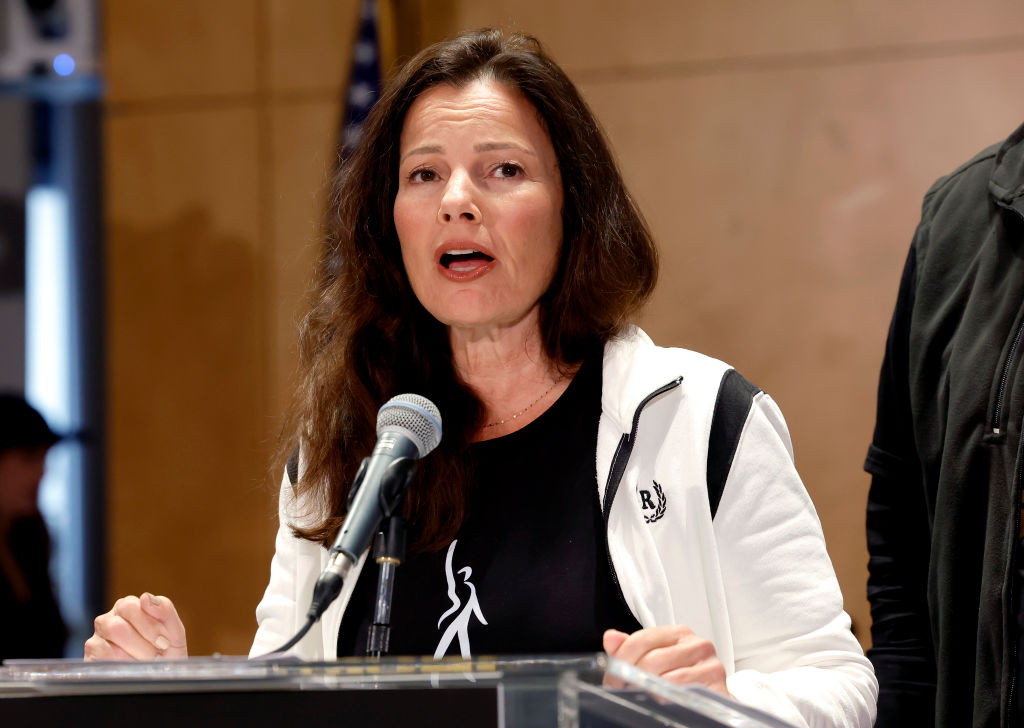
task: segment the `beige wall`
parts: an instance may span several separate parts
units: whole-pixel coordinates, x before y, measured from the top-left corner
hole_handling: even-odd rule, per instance
[[[173,597],[189,629],[190,647],[194,654],[247,652],[256,625],[253,611],[266,583],[276,524],[276,488],[282,464],[270,462],[295,356],[295,320],[315,252],[314,223],[319,213],[318,192],[333,163],[333,144],[356,24],[357,3],[328,0],[179,0],[109,0],[105,4],[107,99],[104,137],[109,327],[109,597],[149,590]]]
[[[863,518],[867,479],[860,469],[873,424],[874,388],[896,285],[924,192],[931,181],[1024,121],[1024,101],[1015,72],[1024,62],[1024,21],[1024,7],[1016,0],[882,2],[762,1],[402,0],[393,5],[402,50],[484,23],[523,28],[540,36],[582,89],[605,126],[630,185],[655,232],[663,257],[662,283],[642,323],[661,344],[685,346],[725,359],[777,398],[793,432],[798,466],[818,507],[849,608],[865,640],[868,623]],[[147,589],[173,595],[189,625],[193,652],[244,652],[255,625],[252,610],[266,581],[274,524],[270,447],[285,403],[294,353],[294,319],[312,260],[318,190],[328,169],[357,3],[329,0],[107,0],[105,25],[109,88],[106,124],[110,413],[110,596]]]

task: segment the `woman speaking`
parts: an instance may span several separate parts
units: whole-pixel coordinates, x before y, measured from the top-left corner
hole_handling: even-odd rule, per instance
[[[298,445],[297,478],[286,478],[280,494],[280,527],[252,654],[268,653],[302,628],[311,593],[342,523],[360,460],[374,448],[377,409],[397,393],[416,393],[438,405],[445,437],[420,465],[404,498],[411,547],[395,585],[390,653],[419,655],[578,652],[598,649],[678,683],[700,683],[801,725],[871,726],[877,688],[873,672],[853,636],[815,511],[795,469],[788,431],[775,402],[723,363],[687,350],[660,348],[630,322],[656,284],[657,254],[649,232],[627,191],[598,125],[574,85],[531,37],[482,29],[430,47],[413,58],[387,85],[334,184],[326,244],[300,338],[300,382],[285,434],[281,460]],[[185,633],[169,599],[146,594],[119,600],[85,645],[87,659],[184,657]],[[340,596],[293,651],[307,660],[364,654],[376,596],[375,574],[360,562],[349,572]]]

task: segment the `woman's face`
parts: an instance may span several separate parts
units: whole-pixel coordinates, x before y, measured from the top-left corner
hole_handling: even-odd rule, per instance
[[[19,448],[7,449],[0,454],[0,516],[10,519],[36,514],[39,486],[45,470],[46,447]]]
[[[415,99],[405,119],[400,142],[399,183],[393,214],[405,269],[417,299],[437,319],[450,327],[483,333],[520,323],[534,310],[556,271],[562,239],[562,184],[553,145],[536,110],[522,95],[494,81],[476,81],[460,89],[445,85],[432,88]]]

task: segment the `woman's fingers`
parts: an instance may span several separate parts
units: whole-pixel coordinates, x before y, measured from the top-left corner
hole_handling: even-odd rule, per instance
[[[164,657],[187,657],[187,652],[184,627],[170,599],[145,593],[141,597],[129,596],[117,600],[110,612],[96,618],[94,622],[94,635],[85,643],[85,658],[93,660],[112,659],[130,659],[143,660]]]
[[[153,642],[167,657],[187,657],[187,644],[185,628],[172,601],[167,597],[144,593],[140,598],[140,603],[142,610],[159,624],[160,628]]]
[[[658,675],[664,675],[680,668],[686,668],[700,664],[709,659],[716,659],[716,653],[713,645],[708,641],[691,634],[680,638],[677,642],[656,647],[643,654],[634,664],[643,669]]]
[[[133,660],[132,656],[117,646],[95,634],[86,641],[84,649],[84,656],[85,660]]]
[[[626,636],[621,642],[613,656],[628,663],[640,666],[640,661],[646,656],[653,651],[678,644],[680,640],[694,633],[683,625],[671,625],[642,629]]]
[[[157,655],[157,649],[149,643],[126,621],[111,611],[94,619],[94,635],[86,644],[85,659],[154,659]]]
[[[604,632],[602,640],[604,650],[610,657],[616,657],[618,651],[629,635],[626,633],[613,629],[609,629]],[[613,688],[621,688],[625,687],[625,682],[619,678],[607,673],[606,673],[603,679],[603,683],[606,687]]]
[[[628,638],[629,634],[613,629],[607,629],[603,636],[603,649],[609,656],[614,656],[623,643]]]
[[[727,695],[725,667],[718,658],[713,643],[696,635],[685,625],[672,625],[639,630],[629,635],[613,630],[607,631],[604,636],[605,648],[609,655],[678,684],[700,683]]]
[[[677,668],[662,674],[662,677],[678,685],[695,684],[702,684],[725,695],[729,695],[726,683],[726,676],[724,665],[716,658],[701,661],[701,662],[688,667]]]

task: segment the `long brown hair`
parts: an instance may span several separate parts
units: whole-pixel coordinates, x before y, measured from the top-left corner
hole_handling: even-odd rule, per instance
[[[392,211],[398,185],[399,142],[405,116],[415,98],[440,83],[460,88],[477,79],[494,80],[520,92],[539,112],[555,149],[564,190],[563,239],[559,267],[540,305],[539,321],[544,350],[556,367],[569,368],[621,330],[653,290],[657,275],[657,254],[649,230],[631,199],[595,118],[568,77],[530,36],[483,28],[421,50],[386,86],[364,125],[361,140],[334,180],[325,232],[325,251],[317,266],[310,307],[300,327],[299,384],[284,433],[283,452],[301,443],[303,470],[295,491],[313,519],[311,527],[294,529],[298,536],[329,545],[341,525],[351,482],[361,459],[373,449],[377,409],[392,396],[409,391],[430,398],[441,410],[444,430],[441,446],[422,461],[404,502],[416,550],[439,550],[455,536],[463,519],[469,476],[461,462],[482,417],[482,404],[456,374],[446,329],[423,308],[413,294],[403,267]]]

